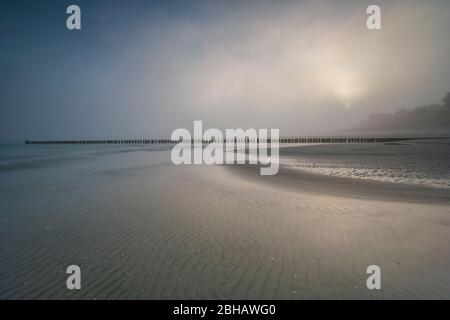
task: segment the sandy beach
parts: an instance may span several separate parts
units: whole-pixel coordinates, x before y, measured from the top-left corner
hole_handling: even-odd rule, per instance
[[[139,303],[153,319],[238,318],[273,319],[306,313],[297,300],[450,300],[450,0],[344,1],[321,0],[235,1],[216,0],[188,1],[103,0],[89,1],[7,1],[1,1],[0,26],[0,300],[158,300]],[[113,302],[121,312],[130,314],[120,303]]]
[[[123,150],[104,148],[96,152],[38,162],[38,168],[29,169],[30,163],[19,163],[2,171],[0,215],[0,297],[10,299],[119,299],[335,299],[450,298],[450,208],[447,193],[437,190],[421,195],[420,188],[363,182],[357,183],[305,173],[292,174],[291,169],[282,168],[277,176],[260,177],[256,166],[173,166],[167,152],[134,148]],[[67,291],[65,267],[75,263],[82,268],[82,291]],[[366,267],[373,264],[380,265],[382,272],[382,290],[369,291],[366,287]],[[17,185],[17,175],[24,177]]]

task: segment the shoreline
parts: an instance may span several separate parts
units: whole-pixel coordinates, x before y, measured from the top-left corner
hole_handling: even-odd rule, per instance
[[[271,176],[260,176],[259,171],[259,165],[224,165],[235,176],[242,179],[248,179],[259,183],[271,185],[276,188],[285,189],[302,193],[359,199],[419,203],[441,205],[450,205],[450,195],[448,189],[427,186],[398,183],[370,180],[366,179],[362,180],[346,177],[337,177],[308,172],[300,169],[294,169],[281,165],[278,174]]]

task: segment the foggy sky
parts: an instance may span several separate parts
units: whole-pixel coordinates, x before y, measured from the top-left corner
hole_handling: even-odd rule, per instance
[[[450,89],[450,1],[437,1],[174,1],[170,3],[145,1],[9,1],[4,2],[0,11],[0,141],[16,141],[26,139],[57,139],[167,137],[175,129],[181,127],[192,129],[193,120],[204,120],[204,127],[229,128],[279,128],[281,136],[324,134],[353,126],[372,113],[389,112],[436,102]],[[69,31],[66,27],[66,6],[78,3],[82,12],[82,31]],[[366,27],[366,9],[369,4],[379,4],[382,11],[382,30],[369,31]]]

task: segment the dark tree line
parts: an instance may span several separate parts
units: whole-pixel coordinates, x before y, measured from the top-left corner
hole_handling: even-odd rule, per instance
[[[450,92],[448,92],[439,104],[433,104],[422,106],[409,110],[402,109],[392,114],[382,113],[370,115],[367,120],[362,122],[359,127],[361,129],[373,129],[377,128],[381,129],[386,128],[400,130],[429,129],[450,129]]]

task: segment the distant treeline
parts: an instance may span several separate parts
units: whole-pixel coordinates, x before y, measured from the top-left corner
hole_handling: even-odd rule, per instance
[[[380,130],[395,131],[450,131],[450,92],[448,92],[439,104],[433,104],[422,106],[409,110],[402,109],[394,113],[389,114],[385,113],[374,114],[369,116],[368,119],[360,123],[356,130],[380,131]]]

